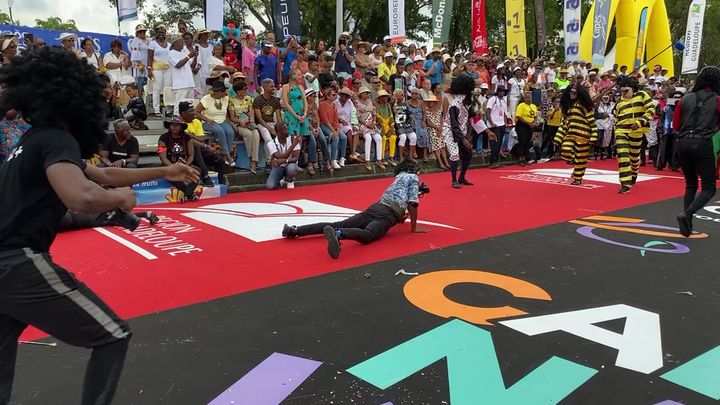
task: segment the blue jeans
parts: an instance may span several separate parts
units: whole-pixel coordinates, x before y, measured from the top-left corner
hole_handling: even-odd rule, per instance
[[[226,155],[230,155],[231,149],[233,145],[235,131],[227,120],[220,124],[212,122],[212,124],[204,123],[202,124],[203,130],[207,132],[211,132],[215,135],[218,142]]]
[[[323,158],[323,163],[327,163],[330,159],[330,151],[328,147],[328,139],[325,135],[323,131],[322,130],[318,133],[317,137],[317,141],[319,144],[322,152]]]
[[[276,189],[280,187],[280,180],[284,177],[287,182],[294,182],[298,171],[298,165],[295,163],[290,163],[285,166],[276,167],[272,168],[265,185],[268,190],[272,190]]]
[[[308,136],[303,136],[303,143],[308,145],[308,157],[309,163],[317,163],[318,159],[317,146],[317,142],[314,136],[312,134]],[[325,148],[327,149],[327,144],[325,144]]]
[[[331,137],[332,130],[329,126],[325,125],[320,126],[322,132],[326,137],[330,138],[331,156],[331,160],[337,160],[344,157],[346,152],[347,144],[347,137],[345,133],[340,129],[338,133],[338,137]]]

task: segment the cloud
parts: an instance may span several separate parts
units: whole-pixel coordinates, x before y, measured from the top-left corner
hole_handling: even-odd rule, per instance
[[[25,26],[35,26],[35,19],[46,19],[51,16],[59,17],[63,20],[73,19],[80,31],[113,34],[118,34],[117,8],[111,7],[107,0],[94,0],[68,1],[64,2],[51,0],[25,0],[16,2],[13,11],[13,18],[20,21]],[[133,32],[135,26],[139,21],[126,21],[121,24],[121,32]],[[147,1],[150,10],[155,0]],[[141,12],[140,21],[145,18]]]

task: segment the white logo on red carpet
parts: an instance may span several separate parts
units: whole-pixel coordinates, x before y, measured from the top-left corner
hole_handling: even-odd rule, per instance
[[[182,215],[192,219],[233,233],[256,242],[264,242],[283,238],[281,232],[284,224],[295,225],[304,225],[321,222],[336,222],[341,221],[357,213],[359,211],[304,199],[273,203],[252,202],[246,203],[229,203],[208,205],[195,208],[165,208],[161,210],[172,210],[185,211]],[[417,221],[422,224],[456,230],[461,230],[453,226],[425,221]]]
[[[597,169],[587,169],[583,178],[584,184],[573,186],[571,176],[573,172],[573,168],[560,169],[544,168],[542,169],[535,169],[525,172],[503,176],[501,178],[506,179],[538,183],[566,186],[570,186],[589,190],[603,188],[603,185],[597,184],[587,183],[587,181],[600,183],[615,184],[619,184],[619,176],[617,171]],[[663,177],[658,176],[643,174],[639,174],[636,182],[642,182],[660,179]]]

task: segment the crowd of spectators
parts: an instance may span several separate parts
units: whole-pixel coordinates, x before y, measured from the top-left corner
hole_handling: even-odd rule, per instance
[[[658,168],[678,168],[673,158],[671,121],[675,102],[686,89],[659,64],[636,71],[620,65],[604,72],[583,61],[557,63],[554,59],[502,58],[496,46],[485,55],[444,47],[430,49],[413,43],[392,44],[389,37],[375,45],[344,31],[334,45],[287,36],[279,44],[272,32],[258,39],[251,27],[227,27],[220,36],[204,29],[192,34],[183,22],[178,23],[178,36],[170,37],[166,25],[155,26],[151,37],[146,26],[139,24],[126,52],[119,40],[112,43],[111,51],[101,56],[94,52],[92,42],[69,33],[61,35],[61,45],[95,67],[108,83],[108,118],[127,120],[113,126],[116,134],[107,144],[122,150],[101,156],[101,164],[130,166],[137,161],[122,146],[128,129],[144,129],[147,116],[178,115],[182,130],[198,137],[211,132],[217,141],[215,147],[197,140],[183,149],[184,156],[220,170],[231,170],[236,165],[236,147],[245,147],[251,173],[269,172],[268,189],[291,183],[297,171],[333,173],[352,163],[384,169],[404,159],[430,161],[443,170],[449,169],[447,146],[453,142],[447,126],[448,90],[453,77],[470,75],[475,83],[470,127],[475,153],[488,159],[491,168],[499,167],[500,159],[512,153],[519,164],[523,165],[554,157],[558,153],[552,139],[564,120],[559,98],[565,89],[578,83],[587,88],[594,102],[599,136],[590,158],[613,158],[613,105],[621,96],[614,81],[623,75],[634,75],[653,98],[658,112],[643,145]],[[11,112],[2,121],[3,147],[24,127],[20,114]],[[18,50],[15,36],[2,39],[3,60],[8,60]],[[278,141],[278,128],[288,132],[288,139]],[[299,150],[297,160],[283,148]],[[284,178],[277,175],[277,167],[285,168]],[[205,168],[203,183],[211,186]],[[158,148],[162,160],[172,161]]]

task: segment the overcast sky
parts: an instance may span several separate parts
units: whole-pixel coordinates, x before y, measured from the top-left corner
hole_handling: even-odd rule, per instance
[[[63,20],[74,19],[80,31],[114,34],[118,34],[117,15],[117,8],[111,7],[108,0],[72,0],[68,1],[56,0],[14,0],[13,18],[20,21],[23,25],[34,26],[35,19],[46,19],[53,16],[59,17]],[[121,27],[122,31],[132,33],[138,21],[123,22]],[[3,12],[7,12],[8,8],[7,0],[0,0],[0,8]],[[147,0],[146,3],[154,3],[162,0]],[[141,13],[140,20],[144,18]]]

